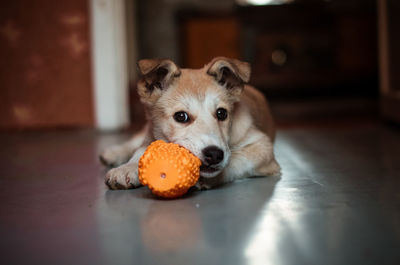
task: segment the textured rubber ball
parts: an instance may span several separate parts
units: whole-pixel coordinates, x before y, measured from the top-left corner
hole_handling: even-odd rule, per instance
[[[189,188],[195,185],[199,178],[201,161],[186,149],[174,143],[167,143],[161,140],[157,140],[149,145],[145,152],[139,161],[139,165],[138,169],[139,173],[139,179],[142,184],[148,186],[155,195],[165,198],[176,198],[181,196],[186,193]]]

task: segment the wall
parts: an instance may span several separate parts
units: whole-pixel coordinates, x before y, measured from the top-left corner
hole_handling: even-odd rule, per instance
[[[87,1],[75,0],[60,0],[56,1],[48,0],[16,0],[12,1],[3,1],[0,11],[0,128],[33,128],[56,127],[92,127],[94,123],[90,59],[89,20],[89,9]]]

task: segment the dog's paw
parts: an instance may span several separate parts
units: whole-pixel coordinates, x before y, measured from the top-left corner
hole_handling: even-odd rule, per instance
[[[127,157],[124,151],[120,148],[116,146],[108,148],[107,149],[103,151],[99,157],[100,161],[105,165],[111,167],[115,167],[120,165],[126,162],[127,158]]]
[[[213,187],[210,183],[206,183],[200,180],[195,184],[195,187],[199,190],[208,190],[213,188]]]
[[[141,185],[139,180],[137,170],[138,172],[138,168],[136,164],[126,164],[119,167],[109,170],[107,174],[106,175],[105,184],[111,189],[127,189],[136,188],[140,186]]]
[[[222,174],[220,174],[217,176],[212,178],[208,178],[200,177],[198,181],[195,185],[196,188],[200,190],[207,190],[215,188],[220,186],[224,184],[225,182]]]

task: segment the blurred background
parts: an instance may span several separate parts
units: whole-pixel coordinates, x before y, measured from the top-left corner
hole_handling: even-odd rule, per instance
[[[390,126],[400,122],[400,0],[5,0],[0,2],[0,167],[0,264],[275,264],[341,264],[400,264],[400,126]],[[108,147],[122,142],[143,125],[143,110],[136,92],[137,73],[136,62],[143,58],[170,58],[182,67],[201,67],[216,56],[234,57],[252,63],[251,83],[267,95],[279,130],[273,152],[282,169],[282,176],[242,180],[201,193],[193,189],[184,198],[169,201],[156,199],[147,188],[111,192],[103,182],[108,169],[100,164],[99,155]]]
[[[2,1],[0,14],[0,130],[58,128],[82,128],[117,129],[143,123],[143,111],[137,97],[135,86],[137,79],[136,60],[144,58],[170,58],[183,68],[199,68],[216,56],[234,57],[252,63],[252,84],[263,91],[270,101],[273,113],[278,124],[294,124],[309,120],[326,122],[350,119],[400,121],[400,34],[399,1],[391,0],[147,0],[34,0]]]

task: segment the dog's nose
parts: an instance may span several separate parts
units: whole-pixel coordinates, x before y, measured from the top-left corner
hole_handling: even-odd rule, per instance
[[[203,152],[205,162],[209,165],[214,165],[219,163],[223,160],[224,156],[224,152],[222,150],[215,146],[208,146],[202,150],[202,154]]]

